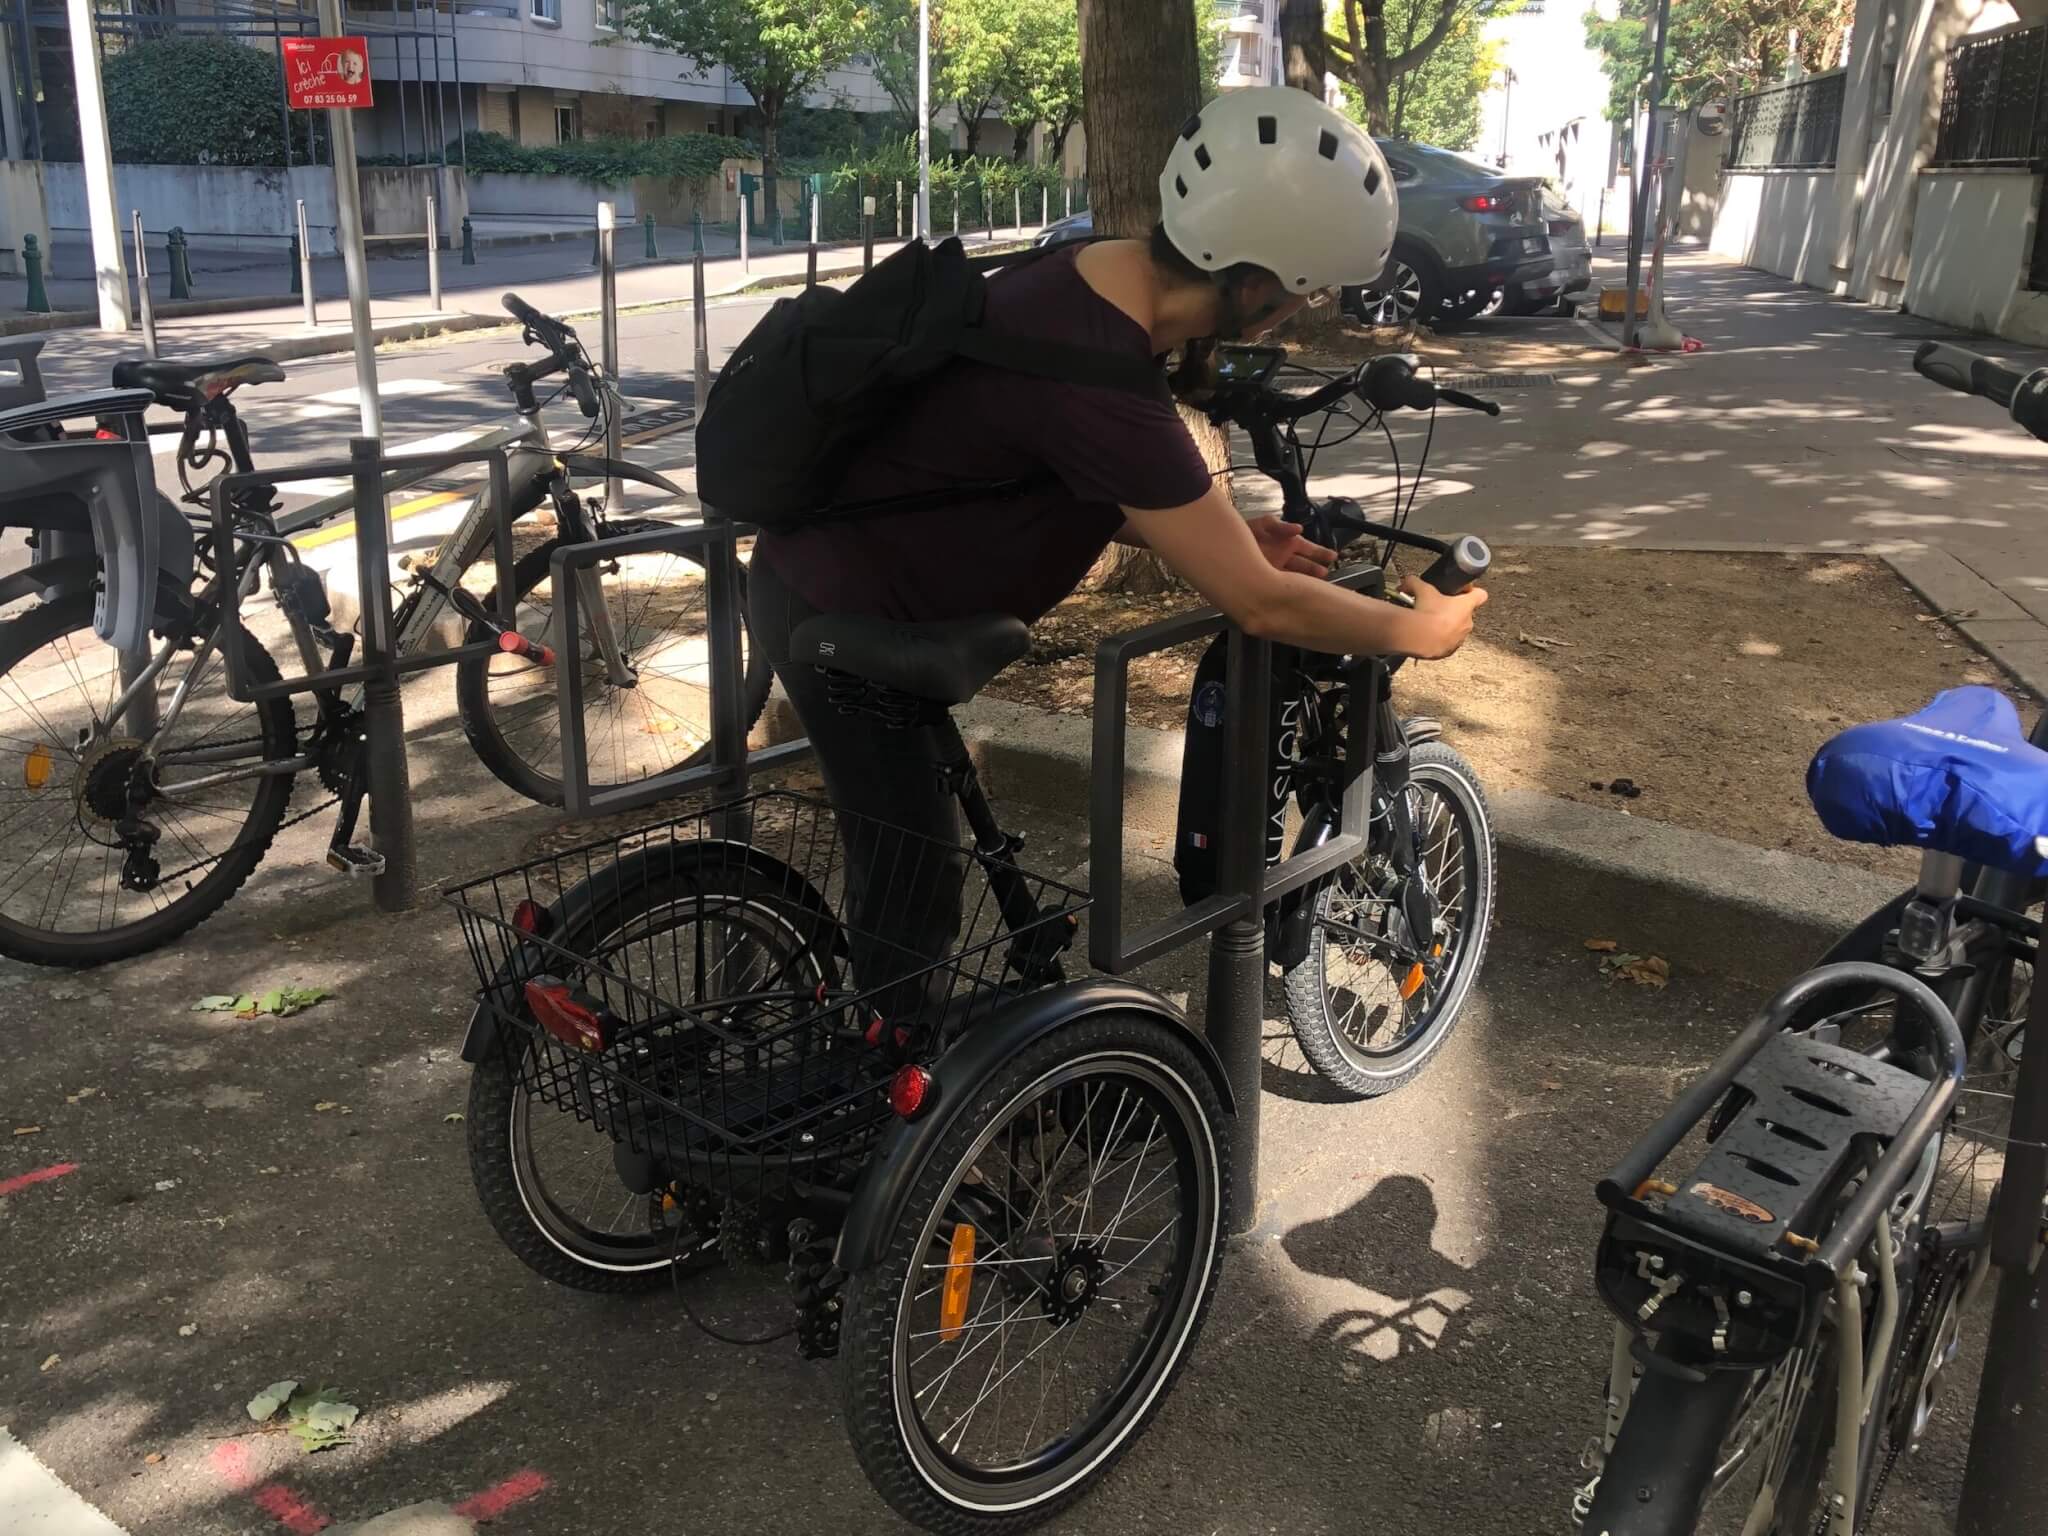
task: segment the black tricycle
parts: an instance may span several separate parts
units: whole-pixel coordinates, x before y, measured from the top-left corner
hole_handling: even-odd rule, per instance
[[[517,1257],[549,1280],[591,1292],[633,1292],[669,1286],[712,1264],[785,1267],[795,1298],[794,1338],[806,1357],[838,1356],[844,1415],[858,1460],[881,1495],[910,1521],[943,1532],[1005,1531],[1040,1523],[1083,1494],[1137,1438],[1189,1355],[1214,1295],[1231,1208],[1233,1100],[1218,1054],[1179,1009],[1148,988],[1106,976],[1070,980],[1061,964],[1089,898],[1018,863],[1023,840],[1001,829],[951,714],[1027,648],[1025,627],[1008,616],[920,626],[826,614],[797,628],[792,655],[826,672],[838,703],[933,737],[933,759],[963,809],[973,842],[951,847],[775,789],[494,873],[449,892],[482,984],[462,1054],[474,1067],[466,1127],[475,1182],[488,1219]],[[1243,409],[1295,410],[1266,373],[1240,384]],[[1453,548],[1357,516],[1354,531],[1446,551]],[[940,954],[904,939],[937,928],[952,934]],[[1434,577],[1460,587],[1471,577],[1452,553]],[[1347,374],[1345,392],[1394,375]],[[958,905],[936,926],[925,903]],[[1334,383],[1305,403],[1327,410]]]

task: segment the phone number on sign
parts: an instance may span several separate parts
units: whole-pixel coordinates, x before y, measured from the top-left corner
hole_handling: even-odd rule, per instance
[[[334,92],[309,92],[301,98],[306,108],[339,108],[355,106],[357,99],[356,94],[346,91]]]

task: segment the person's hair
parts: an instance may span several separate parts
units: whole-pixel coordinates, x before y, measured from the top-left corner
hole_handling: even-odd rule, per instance
[[[1182,282],[1219,285],[1228,288],[1252,276],[1272,276],[1264,268],[1250,262],[1241,262],[1213,271],[1200,267],[1175,246],[1162,223],[1155,224],[1149,239],[1149,254],[1155,266]]]

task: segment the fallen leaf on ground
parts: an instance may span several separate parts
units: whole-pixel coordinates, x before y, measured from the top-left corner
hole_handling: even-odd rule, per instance
[[[360,1409],[340,1398],[338,1388],[324,1387],[314,1391],[303,1389],[291,1394],[287,1407],[291,1419],[290,1432],[299,1442],[303,1450],[310,1454],[348,1442],[347,1432],[359,1416]]]
[[[1562,1089],[1564,1085],[1560,1080],[1544,1080],[1541,1085],[1545,1091],[1558,1091]]]
[[[261,994],[211,995],[203,998],[193,1005],[192,1011],[209,1012],[231,1012],[244,1019],[264,1016],[289,1017],[331,996],[326,989],[315,987],[285,986],[267,990]]]
[[[332,1110],[338,1107],[338,1101],[319,1101],[313,1106],[315,1112],[324,1112]]]
[[[15,1127],[12,1133],[16,1138],[41,1133],[44,1128],[38,1125],[32,1125]]]
[[[1545,650],[1570,647],[1574,643],[1560,638],[1540,635],[1518,630],[1517,638],[1521,643]]]
[[[174,1179],[164,1179],[156,1181],[153,1187],[156,1192],[168,1192],[176,1187],[178,1181]]]
[[[1585,949],[1596,952],[1612,952],[1618,950],[1618,942],[1612,939],[1604,938],[1589,938],[1584,941]]]
[[[234,995],[209,995],[198,1000],[192,1007],[191,1011],[200,1012],[231,1011],[237,1006],[239,999]]]
[[[465,1122],[466,1116],[461,1112],[451,1112],[443,1116],[444,1123],[452,1124]]]
[[[269,1420],[289,1400],[300,1384],[294,1379],[286,1379],[272,1383],[249,1401],[245,1408],[251,1419],[259,1423]]]
[[[48,1372],[60,1362],[62,1357],[57,1353],[52,1353],[44,1359],[39,1368],[41,1372]]]
[[[180,1326],[177,1331],[180,1338],[189,1338],[195,1336],[199,1331],[198,1324],[189,1322]]]
[[[144,1458],[145,1464],[152,1465],[156,1465],[162,1463],[165,1459],[163,1453],[154,1452],[147,1454]]]
[[[89,1086],[80,1089],[76,1093],[67,1095],[66,1100],[67,1104],[76,1104],[97,1095],[99,1091],[96,1087]]]
[[[1602,970],[1611,976],[1618,976],[1639,985],[1661,990],[1669,983],[1669,963],[1658,956],[1639,956],[1631,954],[1614,954],[1602,962]]]

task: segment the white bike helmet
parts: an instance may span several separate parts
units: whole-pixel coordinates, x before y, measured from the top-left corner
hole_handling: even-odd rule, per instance
[[[1162,224],[1172,245],[1194,265],[1212,273],[1246,262],[1276,274],[1291,292],[1377,281],[1386,264],[1398,222],[1397,195],[1385,159],[1365,130],[1304,91],[1288,87],[1265,87],[1226,92],[1185,123],[1161,174]]]

